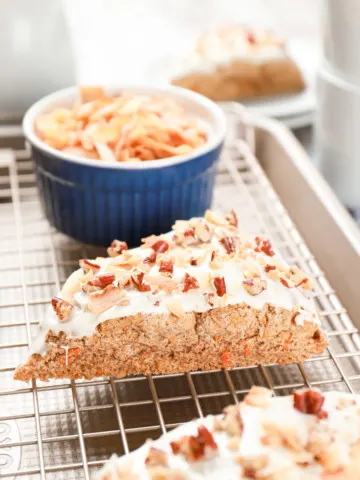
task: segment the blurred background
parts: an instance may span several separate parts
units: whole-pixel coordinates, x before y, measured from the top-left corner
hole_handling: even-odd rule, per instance
[[[360,172],[356,154],[358,143],[357,133],[360,127],[360,93],[357,86],[360,80],[360,58],[356,48],[360,27],[360,3],[354,0],[218,0],[99,0],[31,0],[3,0],[1,4],[0,27],[0,57],[2,65],[6,65],[1,74],[0,115],[2,122],[17,122],[27,107],[43,95],[72,84],[167,83],[178,60],[203,31],[234,23],[268,28],[286,40],[287,50],[303,74],[307,87],[298,94],[253,100],[247,104],[255,114],[276,118],[292,130],[345,204],[356,217],[360,209],[360,195],[357,182]]]

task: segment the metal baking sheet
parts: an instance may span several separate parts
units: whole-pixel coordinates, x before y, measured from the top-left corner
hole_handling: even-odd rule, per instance
[[[239,105],[230,104],[225,107],[229,123],[229,133],[217,179],[213,206],[221,210],[236,209],[242,227],[253,232],[266,232],[285,259],[308,271],[315,279],[315,297],[323,323],[329,333],[330,348],[321,355],[301,364],[282,366],[271,365],[164,376],[132,377],[123,379],[101,378],[91,381],[58,381],[46,383],[36,381],[26,384],[11,380],[15,366],[25,359],[29,342],[36,331],[39,320],[45,313],[49,300],[67,276],[77,265],[78,258],[94,256],[102,251],[78,243],[55,231],[48,223],[41,212],[33,168],[18,127],[0,127],[0,156],[0,478],[59,479],[87,479],[113,453],[123,454],[137,447],[148,437],[155,438],[163,432],[195,417],[218,412],[226,405],[240,400],[254,383],[272,388],[276,395],[288,394],[294,388],[310,385],[326,390],[360,391],[359,338],[356,322],[357,298],[340,285],[339,276],[354,282],[359,272],[359,243],[357,233],[332,194],[315,175],[308,160],[290,133],[275,122],[253,121]],[[337,250],[344,262],[329,261]],[[11,432],[3,438],[1,431]]]

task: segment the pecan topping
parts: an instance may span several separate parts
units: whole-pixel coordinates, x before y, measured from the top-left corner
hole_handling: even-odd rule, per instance
[[[151,289],[150,285],[144,283],[144,272],[140,272],[132,275],[131,278],[134,284],[138,291],[143,292],[150,291]]]
[[[257,455],[259,456],[238,457],[238,462],[242,465],[243,469],[243,477],[249,479],[254,479],[254,480],[258,478],[258,474],[268,466],[269,462],[269,457],[266,455]]]
[[[157,253],[162,253],[166,252],[169,248],[169,245],[166,241],[162,240],[158,240],[151,245],[151,248]]]
[[[214,285],[217,295],[220,297],[224,296],[226,293],[226,286],[224,277],[215,277],[213,280]]]
[[[197,266],[201,265],[204,261],[206,257],[207,253],[206,250],[204,253],[196,257],[191,257],[190,260],[190,264],[193,266]]]
[[[210,306],[214,307],[216,304],[215,294],[213,293],[204,293],[204,295],[206,298]]]
[[[323,395],[319,392],[312,390],[308,390],[304,391],[293,392],[294,408],[305,414],[317,414],[321,411],[325,400]]]
[[[173,453],[176,454],[182,453],[186,458],[189,462],[193,462],[198,461],[206,457],[208,453],[214,453],[218,451],[218,447],[211,432],[204,426],[198,426],[198,432],[196,436],[183,436],[179,441],[174,441],[170,443]]]
[[[120,255],[124,250],[128,250],[128,246],[126,242],[117,240],[115,239],[111,244],[109,248],[108,246],[107,252],[110,257],[114,257]]]
[[[167,458],[168,454],[165,452],[161,450],[154,447],[150,447],[148,454],[145,460],[145,464],[149,466],[159,465],[166,466],[167,464]]]
[[[264,268],[266,273],[267,273],[273,270],[276,270],[276,266],[268,264],[266,264]]]
[[[185,312],[179,300],[172,298],[166,302],[166,306],[170,313],[174,315],[179,318],[184,318],[185,316]]]
[[[161,290],[166,291],[164,292],[171,293],[178,289],[178,284],[172,279],[165,275],[159,275],[161,274],[157,275],[146,275],[146,277],[144,277],[144,281],[145,281],[150,285],[154,286]],[[156,294],[156,290],[152,292]]]
[[[271,243],[270,244],[269,240],[264,240],[259,237],[255,237],[255,241],[256,245],[255,250],[257,252],[262,252],[269,256],[273,256],[274,254]]]
[[[128,302],[128,299],[126,299],[126,293],[125,291],[110,284],[103,290],[96,291],[88,295],[88,310],[93,313],[101,313],[115,305],[122,303],[123,304]]]
[[[258,277],[256,277],[252,279],[247,279],[242,282],[243,286],[248,293],[253,296],[259,295],[260,294],[267,288],[267,284],[266,280],[263,280]]]
[[[295,285],[289,280],[286,279],[282,277],[281,276],[280,281],[284,286],[288,288],[291,288]]]
[[[184,283],[182,291],[185,293],[192,289],[197,289],[199,288],[199,284],[196,278],[191,276],[187,273],[185,273],[184,279],[183,283]]]
[[[220,241],[220,243],[222,243],[225,249],[227,254],[231,254],[236,252],[238,244],[239,244],[239,239],[236,237],[230,236],[226,236],[228,237],[223,237]]]
[[[230,406],[224,409],[224,417],[222,421],[222,429],[226,431],[230,436],[241,436],[243,432],[244,427],[240,412],[238,407],[234,405],[235,406]]]
[[[100,273],[102,274],[98,274],[91,279],[87,284],[93,286],[101,288],[103,288],[112,283],[115,279],[115,275],[112,273]]]
[[[257,386],[253,386],[247,395],[244,400],[246,404],[256,407],[261,407],[265,406],[269,403],[271,396],[272,398],[272,393],[269,389],[262,387]]]
[[[225,217],[228,222],[231,226],[238,227],[238,219],[236,214],[234,210],[232,208]]]
[[[80,259],[79,261],[79,265],[82,269],[86,275],[86,273],[87,273],[91,270],[95,273],[99,271],[101,267],[97,264],[89,260],[85,259]]]
[[[211,254],[211,257],[209,265],[211,269],[218,269],[222,268],[222,262],[220,257],[214,249]]]
[[[174,264],[173,260],[170,258],[162,259],[160,262],[159,272],[167,274],[170,276],[173,274]]]
[[[202,222],[200,219],[196,224],[195,227],[195,234],[197,238],[200,242],[205,243],[209,242],[211,238],[211,233],[209,228],[207,224]]]
[[[313,288],[312,281],[305,274],[300,268],[294,265],[295,266],[291,266],[287,275],[290,279],[293,284],[297,287],[301,287],[306,290],[310,290]]]
[[[148,264],[152,264],[156,262],[157,254],[154,250],[148,257],[144,258],[143,263]]]
[[[75,307],[73,305],[58,297],[54,297],[51,301],[51,304],[60,322],[63,322],[69,319],[70,316]]]

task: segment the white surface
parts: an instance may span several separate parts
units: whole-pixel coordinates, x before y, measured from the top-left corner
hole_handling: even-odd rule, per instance
[[[50,92],[69,85],[75,83],[75,68],[62,3],[48,0],[1,0],[0,27],[0,62],[1,66],[0,83],[0,118],[15,117],[21,116],[28,107],[35,101]]]
[[[360,2],[357,0],[326,0],[323,5],[324,49],[325,64],[327,69],[347,81],[355,84],[359,84],[360,78],[360,50],[358,47],[360,43]]]
[[[318,109],[316,125],[316,157],[319,163],[320,170],[345,205],[356,210],[360,209],[360,189],[359,185],[360,171],[359,153],[360,149],[360,87],[356,87],[332,75],[324,69],[319,72],[318,83]]]
[[[287,98],[258,101],[253,108],[267,115],[277,117],[300,116],[303,120],[300,125],[306,124],[311,117],[307,116],[306,123],[304,115],[314,110],[315,100],[313,88],[316,59],[314,53],[317,49],[319,29],[319,0],[292,0],[290,9],[288,0],[197,0],[150,0],[79,0],[75,1],[65,0],[74,44],[78,67],[78,82],[83,83],[101,83],[105,84],[154,82],[160,70],[164,68],[163,61],[179,54],[191,45],[194,39],[201,31],[230,23],[238,23],[270,28],[287,39],[296,39],[291,46],[295,56],[299,60],[310,87],[301,94]]]

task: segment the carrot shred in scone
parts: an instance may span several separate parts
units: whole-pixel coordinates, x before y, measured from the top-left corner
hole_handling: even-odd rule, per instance
[[[145,161],[161,159],[186,154],[203,145],[206,141],[207,137],[204,129],[200,127],[197,121],[186,114],[183,107],[173,99],[165,96],[143,95],[127,92],[112,96],[106,95],[102,87],[81,87],[79,97],[71,107],[59,107],[41,115],[34,121],[37,134],[48,146],[69,154],[90,159],[112,162]]]

